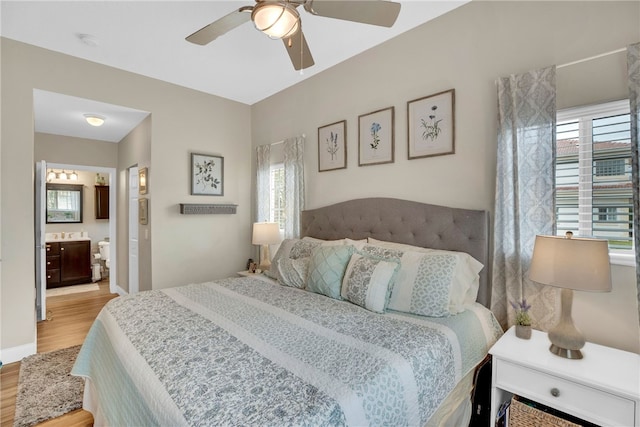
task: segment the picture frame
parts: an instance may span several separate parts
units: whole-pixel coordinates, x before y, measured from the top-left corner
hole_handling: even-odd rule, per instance
[[[143,225],[147,225],[148,223],[148,199],[146,198],[139,198],[138,201],[138,211],[139,223]]]
[[[345,120],[322,126],[318,128],[318,171],[321,172],[339,169],[343,169],[347,168],[346,119]]]
[[[148,190],[148,168],[144,167],[139,169],[138,173],[139,195],[143,195],[147,194]]]
[[[195,153],[191,153],[191,176],[190,195],[224,196],[224,157],[217,155],[212,155]]]
[[[455,88],[440,92],[407,102],[408,150],[408,158],[413,159],[445,155],[455,154]]]
[[[360,166],[374,165],[394,162],[395,142],[395,132],[394,121],[395,109],[393,106],[359,116],[358,123],[359,154],[358,158]]]

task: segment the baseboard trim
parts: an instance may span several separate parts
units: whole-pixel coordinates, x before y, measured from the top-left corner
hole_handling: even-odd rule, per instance
[[[116,293],[118,293],[118,295],[123,296],[128,294],[129,293],[120,287],[121,286],[116,285]]]
[[[29,356],[37,352],[36,346],[35,342],[23,345],[0,350],[0,360],[2,360],[3,365],[20,361],[25,357]]]

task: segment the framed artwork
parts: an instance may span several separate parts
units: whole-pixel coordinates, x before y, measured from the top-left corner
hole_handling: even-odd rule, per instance
[[[139,223],[143,225],[147,225],[148,223],[148,199],[146,198],[139,198],[138,200],[139,204],[138,209]]]
[[[191,195],[202,195],[223,196],[224,174],[224,159],[222,156],[202,154],[191,153]]]
[[[320,172],[338,169],[343,169],[347,167],[346,138],[346,119],[338,122],[323,126],[318,128],[318,170]]]
[[[146,167],[144,168],[139,169],[138,173],[139,187],[139,195],[143,195],[147,194],[147,176],[148,170]]]
[[[387,108],[359,116],[359,127],[358,131],[359,139],[359,166],[373,165],[394,162],[394,153],[395,149],[394,140],[394,107]]]
[[[408,136],[408,158],[412,159],[451,154],[455,154],[455,88],[445,91],[407,102]]]

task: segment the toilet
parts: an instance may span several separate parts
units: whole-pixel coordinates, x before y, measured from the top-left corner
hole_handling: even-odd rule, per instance
[[[104,262],[105,267],[108,269],[110,266],[110,242],[108,241],[100,241],[98,242],[100,257]]]

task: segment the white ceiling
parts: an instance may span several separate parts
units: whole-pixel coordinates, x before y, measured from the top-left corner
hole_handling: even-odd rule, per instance
[[[205,46],[198,46],[184,40],[186,36],[241,6],[254,4],[254,0],[210,1],[152,1],[148,0],[126,1],[49,1],[1,0],[0,5],[0,34],[4,37],[183,86],[251,105],[391,38],[464,4],[468,1],[404,1],[397,21],[391,29],[311,15],[299,7],[304,33],[316,64],[300,73],[294,70],[282,42],[270,39],[256,30],[249,21]],[[61,108],[56,96],[43,96],[36,122],[38,127],[40,119]],[[90,46],[80,41],[79,34],[90,34],[94,39],[96,46]],[[95,102],[82,109],[97,108]],[[68,123],[57,127],[79,126]]]
[[[34,130],[37,132],[68,136],[112,142],[118,143],[147,116],[148,112],[86,99],[36,89],[33,94],[34,106]],[[98,128],[87,123],[84,114],[95,114],[105,118],[104,124]]]

